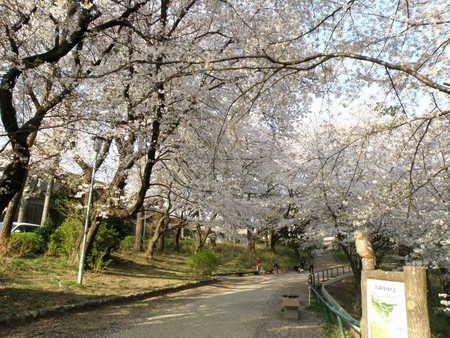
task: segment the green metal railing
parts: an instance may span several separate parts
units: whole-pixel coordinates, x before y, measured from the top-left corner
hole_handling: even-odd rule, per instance
[[[323,283],[331,279],[335,278],[344,274],[348,272],[352,272],[351,267],[347,265],[338,265],[340,266],[336,266],[332,267],[309,274],[309,284],[314,286],[315,287],[320,287],[321,283]]]
[[[311,302],[311,294],[315,299],[317,304],[322,307],[328,320],[337,324],[342,338],[346,338],[345,334],[344,327],[348,327],[358,334],[360,333],[360,322],[352,317],[342,309],[331,303],[322,296],[321,287],[324,282],[331,280],[344,274],[351,271],[351,268],[347,266],[337,266],[310,274],[308,282],[310,299]]]

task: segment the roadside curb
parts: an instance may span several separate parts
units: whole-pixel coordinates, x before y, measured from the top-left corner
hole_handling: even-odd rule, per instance
[[[59,316],[73,312],[97,308],[108,305],[132,302],[138,300],[161,296],[185,290],[192,289],[216,283],[218,280],[214,278],[189,283],[178,286],[149,291],[119,296],[112,296],[89,300],[81,303],[74,304],[58,305],[41,309],[27,311],[0,318],[0,326],[12,326],[19,323],[27,321],[31,321],[39,319]]]
[[[214,277],[220,277],[231,276],[235,276],[242,277],[248,275],[255,275],[255,271],[253,270],[250,270],[246,271],[241,271],[225,273],[216,273],[211,276]]]

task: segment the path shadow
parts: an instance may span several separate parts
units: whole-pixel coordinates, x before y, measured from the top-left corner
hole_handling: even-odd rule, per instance
[[[111,274],[129,276],[135,276],[139,275],[139,277],[151,278],[160,277],[179,279],[185,279],[178,274],[186,273],[186,269],[176,269],[158,265],[156,262],[152,262],[144,264],[131,260],[121,257],[116,256],[113,261],[109,267],[104,273],[107,274]]]
[[[73,293],[69,291],[65,292],[48,291],[40,289],[19,288],[8,287],[6,288],[0,288],[0,318],[13,314],[17,314],[22,312],[35,310],[63,304],[74,304],[93,299],[101,298],[101,296],[82,295]]]

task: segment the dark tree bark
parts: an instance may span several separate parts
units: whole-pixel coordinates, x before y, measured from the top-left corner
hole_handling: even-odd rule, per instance
[[[339,243],[340,248],[342,249],[348,260],[350,264],[353,274],[354,284],[355,306],[355,312],[361,314],[361,278],[362,264],[361,259],[357,253],[356,248],[354,242],[346,245]]]
[[[14,218],[17,212],[19,207],[23,189],[20,189],[13,198],[8,205],[6,212],[3,218],[3,227],[0,233],[0,254],[6,254],[8,250],[10,235],[12,230]]]
[[[177,229],[175,239],[175,248],[176,252],[180,252],[180,239],[182,230],[182,226],[181,226]]]
[[[165,248],[165,236],[166,232],[164,231],[163,231],[160,236],[159,241],[159,252],[162,253],[164,252]]]
[[[24,191],[26,185],[27,177],[26,179],[22,182],[19,190],[14,196],[9,203],[6,211],[5,216],[3,221],[4,225],[0,234],[0,245],[6,253],[12,230],[12,224],[16,215],[18,210],[20,215],[20,210],[22,206]],[[37,133],[35,132],[30,134],[27,140],[28,146],[32,146],[36,138]],[[22,217],[24,210],[22,207]]]
[[[0,114],[4,129],[8,137],[12,150],[12,159],[6,166],[0,178],[0,210],[3,211],[13,197],[20,189],[27,176],[30,157],[30,145],[26,143],[29,135],[38,131],[44,118],[49,111],[62,101],[64,97],[70,93],[73,88],[66,88],[45,105],[39,106],[36,96],[32,99],[38,106],[33,117],[19,127],[17,112],[13,103],[13,94],[17,81],[22,74],[31,69],[37,68],[44,64],[56,63],[66,56],[77,46],[81,46],[91,25],[101,14],[95,4],[88,9],[81,6],[79,1],[73,1],[74,5],[67,12],[66,21],[76,22],[77,26],[73,32],[66,32],[56,37],[54,46],[44,52],[25,57],[20,59],[21,68],[12,65],[0,78]],[[90,29],[91,33],[97,33],[111,28],[129,26],[128,18],[145,5],[146,1],[141,1],[123,11],[120,15]],[[24,15],[20,24],[10,28],[6,27],[7,30],[18,32],[22,26],[30,20],[30,16],[36,11],[36,6],[28,15]],[[19,56],[18,46],[10,36],[13,52]]]
[[[254,234],[248,228],[247,231],[247,241],[248,251],[251,253],[255,253],[256,251],[256,239]]]
[[[280,236],[277,232],[272,230],[270,233],[270,250],[275,253],[276,251],[276,245],[280,238]]]

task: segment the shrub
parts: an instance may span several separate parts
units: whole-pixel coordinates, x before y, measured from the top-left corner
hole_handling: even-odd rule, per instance
[[[176,249],[176,243],[175,238],[167,236],[164,236],[165,247],[165,251],[168,252],[174,252]]]
[[[117,218],[113,218],[100,222],[94,242],[86,260],[87,267],[95,271],[98,271],[106,267],[110,261],[112,252],[120,247],[121,240],[128,234],[131,228],[129,222]],[[71,257],[74,252],[78,250],[77,245],[79,241],[79,237],[83,228],[81,220],[76,216],[72,216],[65,219],[62,225],[56,229],[54,233],[50,236],[50,241],[48,247],[48,254],[58,256]]]
[[[180,246],[181,252],[190,254],[194,252],[196,247],[196,243],[195,240],[191,239],[180,239]]]
[[[56,224],[49,218],[44,224],[38,228],[36,232],[41,238],[44,243],[44,251],[46,250],[48,245],[50,241],[50,237],[52,234],[57,228]]]
[[[119,246],[119,251],[122,253],[130,253],[134,250],[135,236],[131,235],[129,235],[122,239]]]
[[[94,243],[87,259],[87,266],[95,272],[97,272],[107,267],[107,266],[111,261],[111,255],[113,251],[118,249],[120,245],[121,239],[120,233],[117,228],[117,223],[112,220],[107,220],[100,223],[95,239]]]
[[[216,254],[212,251],[208,249],[203,250],[198,252],[190,256],[189,260],[189,264],[192,269],[197,273],[203,275],[211,275],[215,271],[216,271],[220,263],[220,260]]]
[[[70,217],[65,219],[61,226],[56,229],[50,236],[50,241],[48,245],[48,254],[52,255],[59,256],[69,257],[72,253],[75,250],[82,225],[81,221],[75,217]]]
[[[344,263],[348,263],[348,259],[344,252],[341,250],[335,250],[334,255],[339,262]]]
[[[11,239],[9,243],[8,252],[13,255],[23,256],[28,255],[32,255],[39,254],[43,252],[45,247],[45,243],[39,235],[40,234],[30,232],[30,233],[11,233]]]

